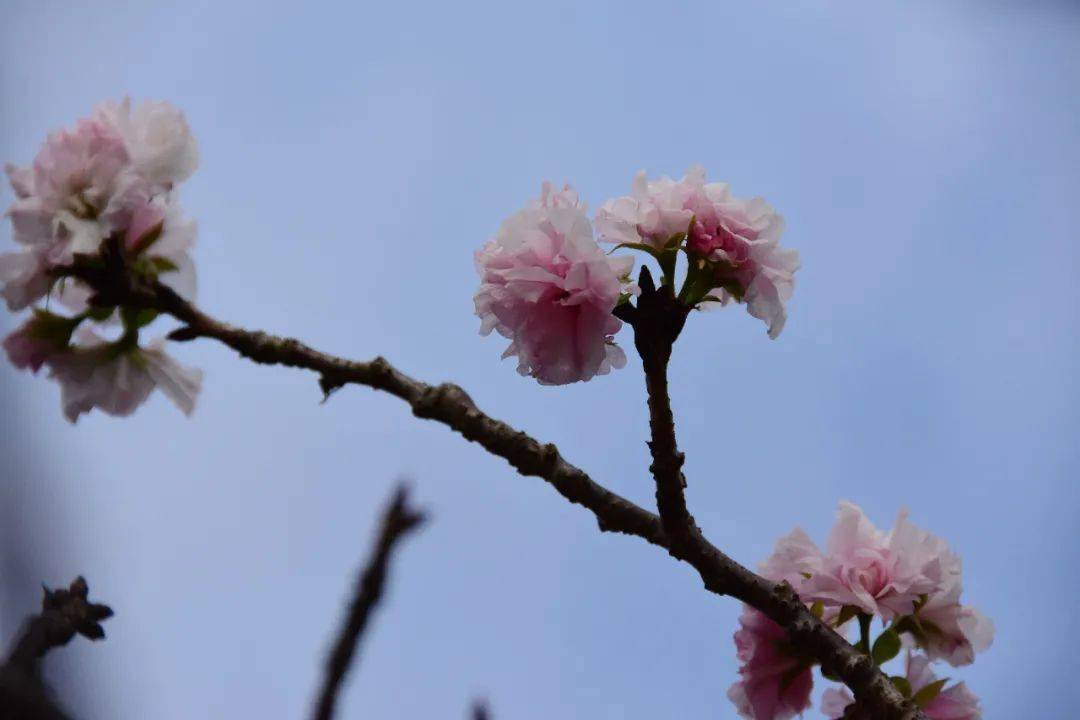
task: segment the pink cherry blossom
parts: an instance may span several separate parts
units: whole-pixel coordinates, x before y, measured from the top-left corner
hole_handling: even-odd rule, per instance
[[[918,646],[924,650],[931,660],[941,659],[954,666],[963,666],[973,662],[976,654],[989,648],[993,640],[994,626],[992,621],[976,609],[960,603],[961,585],[958,574],[942,588],[931,594],[923,605],[919,606],[915,614],[917,639]]]
[[[7,212],[15,241],[24,247],[18,252],[0,255],[0,281],[4,286],[2,293],[10,309],[22,309],[43,296],[51,285],[50,268],[70,262],[74,252],[94,252],[103,238],[117,228],[110,223],[120,218],[124,201],[132,193],[137,181],[124,174],[129,158],[122,139],[105,124],[83,119],[73,129],[52,133],[36,157],[32,169],[8,165],[6,169],[17,199]]]
[[[36,312],[31,318],[5,338],[3,347],[11,363],[17,368],[30,370],[35,373],[52,357],[65,351],[72,331],[77,322],[63,317],[44,312]]]
[[[183,366],[164,352],[164,341],[156,341],[146,348],[125,348],[106,342],[89,330],[79,332],[81,342],[64,353],[51,356],[46,361],[50,369],[50,376],[60,382],[62,407],[65,415],[72,423],[95,407],[109,415],[127,416],[145,401],[155,388],[159,389],[185,414],[191,414],[202,382],[202,371]]]
[[[823,573],[825,564],[825,557],[809,536],[800,528],[796,528],[790,534],[779,539],[776,544],[772,555],[759,565],[759,571],[762,576],[776,583],[787,582],[798,591],[807,578]]]
[[[49,273],[49,265],[45,251],[31,248],[17,252],[0,254],[0,283],[3,287],[0,293],[10,310],[15,311],[26,308],[48,293],[53,281]]]
[[[99,104],[93,112],[93,118],[112,128],[122,138],[137,173],[147,180],[151,185],[167,189],[189,177],[198,168],[199,156],[196,142],[182,113],[168,102],[144,101],[133,108],[129,97],[120,102],[107,102]]]
[[[785,302],[790,299],[794,286],[794,273],[800,266],[798,252],[778,246],[784,226],[783,219],[761,198],[746,200],[733,197],[726,183],[707,183],[704,169],[696,165],[678,182],[667,177],[647,182],[642,171],[635,176],[631,195],[607,201],[597,213],[596,223],[601,239],[616,243],[643,244],[662,249],[676,235],[686,233],[686,252],[693,258],[708,265],[715,289],[707,296],[724,306],[733,300],[745,302],[750,315],[767,322],[770,338],[778,337],[786,322]]]
[[[922,707],[923,711],[930,720],[978,720],[982,717],[979,699],[969,691],[964,683],[960,682],[942,690],[935,698]],[[930,660],[922,655],[915,655],[908,653],[906,675],[911,686],[913,694],[917,694],[924,687],[938,680],[930,667]]]
[[[129,253],[167,262],[158,272],[160,281],[188,301],[195,301],[197,287],[197,275],[195,266],[189,252],[195,244],[197,225],[195,221],[185,217],[173,193],[167,193],[133,205],[130,222],[125,231],[124,241]],[[63,284],[56,286],[54,297],[71,312],[80,313],[88,309],[92,290],[82,282],[68,278]]]
[[[156,196],[143,211],[146,215],[139,218],[140,222],[151,223],[151,227],[160,223],[161,231],[157,239],[144,251],[147,256],[168,261],[176,269],[162,272],[160,276],[161,281],[189,301],[194,300],[197,286],[195,266],[189,254],[195,243],[197,232],[197,223],[186,217],[172,194]],[[141,229],[133,223],[126,237],[126,242],[132,247],[138,244],[147,228]]]
[[[545,183],[541,196],[503,222],[495,238],[476,253],[476,266],[482,282],[475,298],[476,314],[482,319],[481,334],[486,335],[493,330],[512,341],[502,357],[518,356],[518,372],[537,378],[541,383],[557,385],[586,380],[626,364],[625,355],[612,339],[623,323],[610,314],[620,299],[633,264],[632,259],[606,256],[593,239],[591,226],[576,195],[568,186],[557,192]]]
[[[182,114],[166,103],[143,103],[133,110],[128,100],[122,103],[104,103],[96,108],[91,118],[78,121],[73,129],[52,133],[36,157],[32,167],[5,167],[17,200],[7,212],[16,242],[24,247],[19,251],[0,255],[0,293],[12,311],[28,307],[53,288],[53,269],[70,263],[75,253],[96,253],[103,239],[116,232],[123,233],[131,246],[158,222],[164,224],[152,254],[168,261],[162,280],[190,299],[195,289],[194,268],[187,253],[194,239],[195,224],[182,218],[172,186],[189,176],[198,164],[197,148]],[[73,280],[57,286],[59,301],[78,313],[85,309],[89,290]]]
[[[740,679],[728,690],[728,697],[735,705],[740,717],[750,720],[788,720],[811,706],[812,677],[811,664],[800,657],[798,652],[789,644],[786,633],[781,627],[759,611],[746,606],[740,618],[741,627],[734,635],[740,667]]]
[[[830,687],[822,693],[821,710],[824,715],[831,720],[841,720],[845,714],[847,707],[854,703],[854,697],[846,687]]]
[[[979,700],[969,689],[961,682],[943,689],[920,708],[929,720],[980,720],[982,714]],[[916,696],[921,689],[939,680],[930,668],[930,660],[923,656],[908,653],[906,661],[906,678],[911,688],[912,695]],[[821,711],[830,720],[838,720],[843,717],[847,707],[856,702],[848,689],[832,687],[826,690],[822,697]]]
[[[936,591],[944,581],[943,569],[955,560],[942,541],[911,525],[907,520],[906,513],[901,513],[892,532],[886,535],[878,531],[858,507],[848,502],[841,502],[837,520],[829,536],[823,565],[798,587],[806,599],[837,606],[852,605],[869,614],[880,616],[887,621],[898,615],[910,614],[920,596]]]
[[[692,202],[692,189],[686,180],[675,181],[665,176],[658,180],[646,181],[645,171],[639,171],[635,176],[632,184],[631,195],[610,200],[604,203],[596,213],[596,227],[601,240],[616,243],[645,244],[658,248],[663,247],[674,235],[687,232],[694,211],[687,206]]]

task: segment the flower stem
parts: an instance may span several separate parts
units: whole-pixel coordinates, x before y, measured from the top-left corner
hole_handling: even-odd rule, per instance
[[[872,619],[871,615],[864,613],[859,613],[858,617],[860,632],[860,638],[858,648],[863,652],[868,655],[870,654],[870,627]]]

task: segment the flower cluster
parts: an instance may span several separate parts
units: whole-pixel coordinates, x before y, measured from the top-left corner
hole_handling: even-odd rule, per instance
[[[689,304],[710,300],[726,305],[733,300],[745,302],[750,315],[767,322],[770,337],[777,338],[786,323],[785,303],[791,296],[794,286],[794,273],[800,266],[798,252],[778,246],[784,227],[783,218],[762,198],[746,200],[733,197],[726,183],[706,183],[705,169],[692,167],[679,182],[666,177],[648,182],[643,172],[639,172],[633,182],[631,195],[606,202],[598,211],[596,221],[601,238],[609,242],[645,249],[661,255],[683,245],[690,262],[687,281],[682,299]]]
[[[975,609],[961,604],[961,563],[942,540],[912,525],[903,511],[888,534],[877,530],[857,505],[842,502],[824,552],[799,528],[778,541],[774,552],[760,567],[761,574],[771,581],[789,583],[818,616],[842,633],[857,619],[860,634],[859,647],[879,665],[894,659],[907,644],[906,675],[892,678],[898,689],[917,703],[931,720],[977,720],[981,715],[977,698],[961,683],[946,689],[930,670],[930,661],[940,659],[956,667],[972,663],[976,654],[988,648],[993,638],[993,624]],[[742,717],[752,720],[787,720],[810,706],[813,660],[796,652],[778,626],[756,610],[747,608],[735,640],[741,665],[740,679],[728,692]],[[823,711],[829,718],[841,718],[853,700],[844,690],[827,691]],[[869,635],[872,619],[877,617],[885,628],[872,644]]]
[[[494,329],[512,341],[503,356],[518,356],[520,374],[534,376],[543,384],[564,384],[604,374],[625,364],[627,358],[612,338],[623,323],[611,314],[630,282],[628,277],[633,265],[632,259],[606,257],[593,238],[592,227],[576,194],[569,186],[557,192],[545,183],[541,196],[503,222],[495,238],[476,252],[475,261],[482,283],[475,297],[476,314],[482,319],[481,333],[486,335]]]
[[[512,342],[503,356],[517,356],[519,371],[549,385],[588,380],[625,364],[625,356],[613,339],[623,324],[611,313],[639,292],[630,279],[633,260],[604,254],[593,234],[593,224],[601,241],[647,253],[660,264],[662,290],[675,295],[675,271],[679,252],[685,253],[689,265],[678,299],[687,309],[743,301],[751,315],[767,322],[770,337],[777,338],[786,320],[785,302],[790,298],[799,262],[797,252],[778,246],[784,222],[763,199],[743,200],[732,197],[724,183],[706,183],[703,169],[694,167],[680,182],[663,178],[647,183],[643,172],[636,175],[632,195],[604,202],[591,225],[577,194],[568,186],[558,192],[545,183],[541,196],[503,222],[495,237],[476,253],[476,266],[482,282],[475,296],[476,314],[480,317],[482,335],[495,330]]]
[[[34,307],[30,318],[2,342],[13,365],[36,372],[44,365],[61,385],[63,411],[71,422],[95,407],[111,415],[129,415],[157,387],[186,413],[190,413],[201,384],[201,372],[183,367],[164,353],[162,341],[141,348],[138,341],[139,330],[155,318],[153,311],[95,302],[93,290],[69,274],[75,262],[103,265],[109,255],[144,280],[159,279],[184,297],[193,298],[196,280],[189,252],[195,240],[195,224],[183,216],[177,201],[177,186],[194,172],[198,164],[198,148],[182,114],[166,102],[146,102],[134,107],[128,101],[103,103],[69,129],[51,133],[30,167],[5,167],[17,200],[7,211],[18,251],[0,255],[0,294],[11,311]],[[71,315],[53,313],[51,300],[68,310]],[[100,333],[87,327],[98,323]]]

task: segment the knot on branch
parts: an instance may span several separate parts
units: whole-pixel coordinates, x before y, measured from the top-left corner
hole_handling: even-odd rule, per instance
[[[456,406],[465,409],[474,409],[475,406],[470,396],[460,387],[451,383],[442,383],[436,386],[427,386],[413,404],[413,411],[414,415],[421,418],[430,419],[438,416],[449,407]]]
[[[323,372],[319,378],[319,387],[323,394],[323,403],[329,400],[332,394],[344,386],[347,381],[337,373]]]
[[[393,369],[390,363],[383,356],[377,356],[367,364],[373,375],[380,376],[385,376],[391,373]]]
[[[554,475],[561,459],[558,449],[553,443],[547,443],[541,446],[541,472],[545,475]]]

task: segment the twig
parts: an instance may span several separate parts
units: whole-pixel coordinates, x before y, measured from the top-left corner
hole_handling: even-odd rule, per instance
[[[422,524],[425,516],[408,506],[408,491],[402,484],[396,490],[383,514],[377,542],[361,575],[358,580],[348,614],[327,660],[322,687],[312,715],[313,720],[329,720],[333,717],[336,701],[345,676],[354,660],[356,649],[372,612],[382,596],[391,554],[398,541]]]
[[[811,613],[788,585],[776,585],[746,569],[719,550],[691,523],[681,540],[672,544],[659,517],[593,481],[585,472],[563,459],[554,444],[545,444],[482,412],[459,386],[447,383],[433,386],[411,378],[380,357],[366,363],[347,360],[315,350],[297,340],[242,329],[211,318],[161,283],[135,284],[128,275],[118,277],[78,263],[67,273],[90,284],[98,293],[96,303],[157,309],[186,324],[169,336],[176,341],[204,337],[216,339],[256,363],[304,368],[318,373],[324,393],[354,383],[390,393],[410,404],[415,416],[439,421],[512,465],[521,475],[542,477],[565,498],[592,511],[601,530],[639,536],[693,566],[709,591],[734,597],[758,609],[786,629],[793,643],[813,654],[825,668],[840,678],[879,720],[926,720],[924,715],[901,695],[882,672],[863,654]]]
[[[88,584],[80,575],[65,589],[51,590],[45,587],[41,612],[28,620],[6,662],[0,669],[0,718],[18,718],[26,720],[60,719],[67,716],[48,698],[40,678],[39,660],[52,649],[66,645],[77,633],[91,640],[100,640],[106,636],[100,623],[113,615],[110,607],[88,601]]]
[[[688,510],[685,498],[686,481],[682,471],[684,456],[677,447],[673,414],[670,403],[667,372],[673,346],[685,324],[689,309],[675,298],[670,284],[656,289],[648,267],[642,266],[639,282],[641,292],[636,307],[628,305],[621,306],[619,315],[633,327],[635,346],[642,360],[646,381],[651,439],[648,444],[652,458],[650,469],[656,483],[657,506],[664,531],[670,539],[673,553],[681,551],[691,540],[697,525]]]

